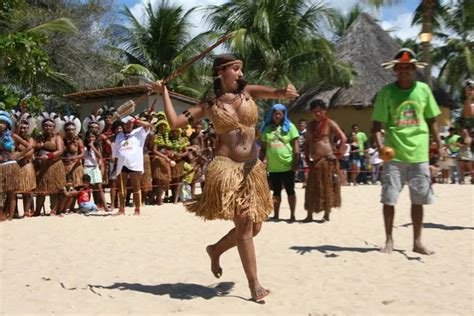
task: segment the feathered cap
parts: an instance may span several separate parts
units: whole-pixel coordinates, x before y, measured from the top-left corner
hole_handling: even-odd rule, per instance
[[[37,126],[42,126],[44,122],[49,121],[50,121],[56,124],[55,125],[54,133],[58,133],[61,129],[62,131],[63,123],[64,123],[61,119],[60,115],[53,112],[49,113],[45,112],[43,112],[37,116]]]
[[[67,116],[63,116],[64,125],[69,122],[71,122],[75,125],[76,129],[76,130],[75,134],[78,135],[81,129],[82,124],[81,123],[80,119],[73,115],[69,115]]]
[[[20,124],[25,123],[29,126],[27,131],[27,135],[31,135],[31,134],[36,126],[36,122],[34,118],[31,114],[24,112],[12,110],[11,112],[13,120],[15,121],[15,128],[18,132]]]
[[[104,106],[99,109],[98,114],[99,115],[103,118],[104,118],[107,116],[112,116],[112,117],[117,113],[117,109],[115,107],[111,106],[104,105]]]
[[[395,56],[394,60],[387,62],[383,63],[382,66],[383,68],[388,69],[394,67],[396,64],[401,63],[410,63],[414,64],[417,68],[425,68],[428,64],[423,62],[418,61],[415,57],[415,54],[411,49],[407,48],[401,48],[397,53]]]
[[[103,130],[105,126],[105,122],[103,118],[99,115],[89,115],[83,120],[83,124],[82,127],[84,132],[87,132],[89,129],[89,125],[93,123],[95,123],[99,125],[99,132],[100,134]]]

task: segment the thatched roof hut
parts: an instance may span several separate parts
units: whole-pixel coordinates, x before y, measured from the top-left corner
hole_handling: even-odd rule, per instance
[[[381,63],[391,60],[400,47],[395,40],[388,35],[368,14],[362,13],[353,23],[339,40],[336,44],[336,52],[338,60],[344,63],[351,65],[356,73],[355,79],[349,87],[337,87],[333,89],[321,92],[316,91],[310,88],[292,105],[290,111],[299,111],[306,110],[309,103],[312,99],[319,98],[324,100],[331,108],[352,106],[356,108],[362,108],[372,106],[376,93],[386,84],[395,80],[394,73],[381,67]]]

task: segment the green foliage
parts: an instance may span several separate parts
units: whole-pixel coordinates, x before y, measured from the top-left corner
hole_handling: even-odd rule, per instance
[[[297,86],[301,87],[309,83],[349,82],[351,75],[350,68],[336,61],[332,44],[321,35],[323,27],[328,24],[329,18],[333,13],[332,9],[320,3],[312,4],[308,1],[302,0],[274,0],[264,1],[242,0],[232,0],[222,5],[207,7],[208,15],[207,19],[211,26],[212,31],[223,35],[236,30],[242,30],[228,43],[227,48],[238,53],[245,60],[244,69],[247,78],[250,82],[274,86],[282,86],[291,82]]]

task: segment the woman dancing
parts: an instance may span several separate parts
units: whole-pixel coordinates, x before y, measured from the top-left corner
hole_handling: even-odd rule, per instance
[[[206,172],[206,184],[201,197],[186,203],[187,210],[208,220],[217,219],[233,220],[235,227],[214,245],[210,245],[206,249],[211,259],[211,270],[218,279],[223,273],[219,263],[220,256],[230,248],[237,246],[243,267],[248,281],[252,299],[259,302],[271,292],[263,287],[258,280],[256,259],[253,238],[261,231],[262,223],[272,211],[272,200],[267,181],[265,167],[256,157],[255,128],[258,121],[258,109],[254,100],[260,98],[272,99],[283,98],[294,98],[298,96],[294,88],[277,89],[254,85],[247,85],[243,78],[242,68],[244,63],[231,54],[217,56],[213,64],[214,92],[201,102],[178,115],[174,109],[166,86],[160,81],[150,87],[161,91],[167,118],[172,128],[184,127],[206,116],[212,121],[217,137],[214,160],[210,163]]]

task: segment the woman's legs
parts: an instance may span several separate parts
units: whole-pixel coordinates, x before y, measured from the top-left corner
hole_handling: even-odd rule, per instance
[[[97,183],[99,184],[95,184],[94,187],[98,190],[99,198],[101,202],[100,205],[103,205],[105,211],[109,212],[110,210],[110,209],[107,205],[105,196],[103,188],[101,183]]]
[[[36,200],[36,206],[34,214],[31,216],[40,216],[41,214],[41,209],[42,209],[44,205],[45,197],[44,195],[37,195]]]
[[[125,215],[125,200],[127,189],[127,185],[128,173],[124,172],[121,172],[118,176],[117,180],[118,184],[118,195],[119,211],[118,215]]]
[[[233,228],[216,243],[212,245],[207,246],[206,250],[211,258],[211,270],[215,277],[219,279],[222,274],[222,269],[220,266],[220,256],[225,252],[231,248],[237,246],[236,228]],[[253,223],[253,229],[252,227],[253,237],[255,237],[260,231],[263,223]]]

